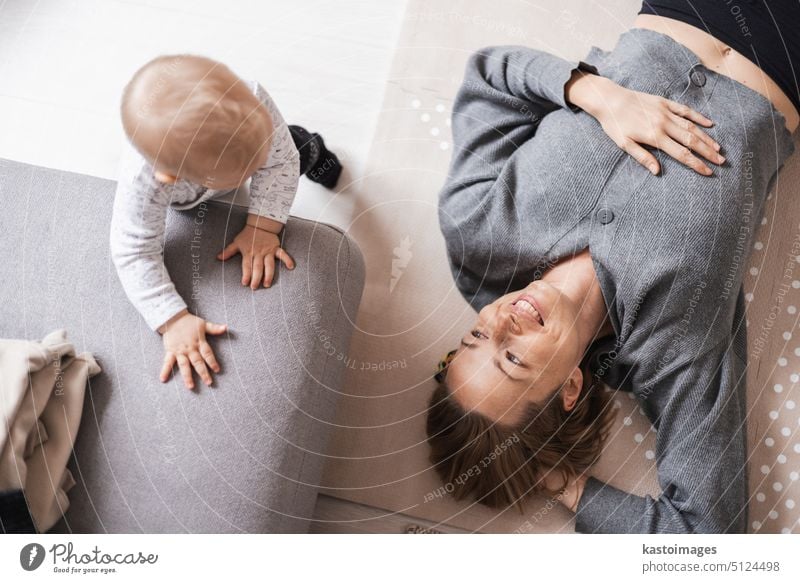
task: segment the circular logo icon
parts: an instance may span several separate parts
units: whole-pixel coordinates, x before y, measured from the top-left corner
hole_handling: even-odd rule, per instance
[[[37,543],[30,543],[23,547],[20,553],[20,563],[23,569],[27,571],[32,571],[41,566],[45,558],[45,550],[43,546]]]

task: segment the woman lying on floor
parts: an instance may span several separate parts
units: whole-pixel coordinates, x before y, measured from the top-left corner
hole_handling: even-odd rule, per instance
[[[609,53],[596,47],[577,65],[531,48],[495,47],[472,56],[453,109],[454,151],[450,174],[440,196],[439,218],[457,288],[480,314],[441,367],[440,384],[431,399],[427,427],[433,465],[458,498],[472,497],[494,508],[518,505],[532,492],[548,492],[576,513],[576,530],[583,532],[744,532],[747,524],[747,465],[745,377],[747,348],[742,278],[767,194],[794,148],[791,134],[798,125],[800,102],[790,63],[800,61],[799,29],[785,29],[779,44],[772,17],[747,4],[751,36],[743,40],[738,23],[722,3],[692,1],[704,20],[677,0],[650,4]],[[657,431],[656,456],[661,493],[657,498],[629,494],[587,475],[608,437],[612,411],[610,396],[601,384],[632,392]],[[798,4],[781,3],[774,20],[784,23],[800,21]],[[487,458],[491,460],[465,479],[455,479]],[[762,69],[746,57],[749,46],[752,42]]]

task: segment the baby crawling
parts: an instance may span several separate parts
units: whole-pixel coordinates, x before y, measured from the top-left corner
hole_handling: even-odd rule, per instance
[[[242,284],[255,290],[272,284],[277,262],[291,270],[295,261],[280,244],[279,236],[286,223],[301,174],[329,188],[335,187],[342,168],[338,158],[326,148],[322,138],[300,127],[286,124],[273,100],[259,83],[243,81],[224,65],[209,58],[191,55],[161,56],[141,66],[124,89],[121,106],[122,124],[128,139],[115,196],[110,237],[111,255],[126,294],[151,329],[162,333],[165,355],[160,377],[165,383],[176,363],[187,388],[194,388],[193,371],[209,386],[212,382],[211,372],[221,371],[206,335],[224,334],[227,326],[206,321],[201,316],[190,313],[165,269],[162,248],[168,207],[187,209],[234,190],[251,178],[249,208],[245,227],[216,258],[224,261],[240,253],[242,257]]]

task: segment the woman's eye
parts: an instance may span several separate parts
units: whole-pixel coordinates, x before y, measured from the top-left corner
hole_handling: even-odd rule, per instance
[[[471,335],[476,338],[480,339],[483,338],[487,338],[486,336],[479,331],[477,330],[472,330]]]
[[[507,352],[506,355],[507,360],[511,362],[516,365],[520,365],[521,361],[515,356],[509,352]]]

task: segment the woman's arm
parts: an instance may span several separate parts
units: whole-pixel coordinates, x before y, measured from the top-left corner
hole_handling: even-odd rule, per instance
[[[661,494],[656,498],[628,493],[592,477],[579,479],[568,487],[562,503],[576,513],[576,531],[590,533],[743,533],[746,528],[747,506],[746,404],[744,400],[744,365],[732,348],[705,353],[662,373],[645,386],[640,387],[639,393],[649,395],[647,406],[655,411],[657,430],[655,453]]]
[[[546,115],[560,107],[568,107],[564,98],[564,87],[579,64],[569,62],[544,52],[522,47],[490,47],[473,54],[466,64],[463,82],[456,95],[452,109],[452,134],[453,146],[450,168],[439,195],[439,217],[442,224],[456,221],[465,230],[487,228],[484,218],[492,207],[501,207],[514,199],[519,187],[514,176],[517,167],[526,164],[520,147],[533,137],[541,121]],[[473,299],[480,293],[485,276],[470,270],[459,257],[451,255],[451,268],[458,270],[457,286],[464,296]]]
[[[482,49],[471,56],[466,66],[463,82],[455,98],[452,113],[453,152],[449,174],[440,196],[445,199],[456,196],[480,200],[506,187],[498,179],[507,161],[522,144],[533,136],[539,123],[544,116],[560,107],[568,107],[564,95],[564,86],[579,67],[589,69],[589,65],[567,61],[550,54],[529,48],[500,46]]]

